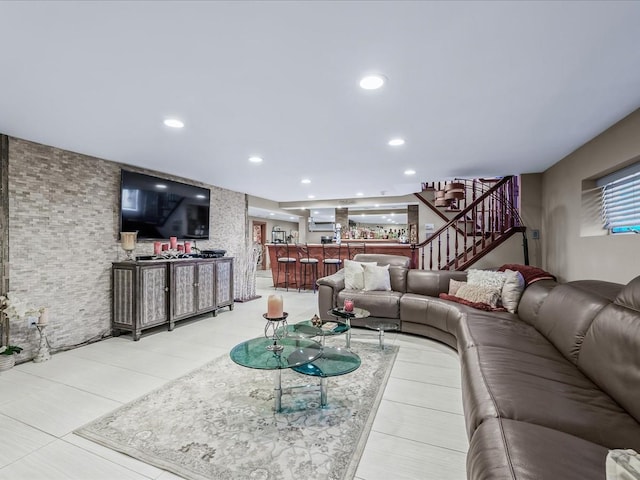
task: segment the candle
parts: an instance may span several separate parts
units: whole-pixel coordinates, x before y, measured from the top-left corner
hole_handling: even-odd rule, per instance
[[[163,243],[162,246],[162,251],[168,251],[169,247],[169,244],[165,243]]]
[[[180,244],[181,245],[177,245],[177,248],[178,252],[182,252],[184,250],[184,246]]]
[[[48,310],[47,308],[43,308],[40,314],[40,316],[38,322],[39,325],[46,325],[48,321]]]
[[[121,244],[123,249],[126,250],[133,250],[135,249],[135,245],[137,232],[121,232]]]
[[[191,243],[185,241],[184,244],[184,249],[185,253],[190,253],[192,252],[191,247]]]
[[[156,255],[160,254],[162,247],[162,243],[158,241],[154,242],[154,255]]]
[[[345,299],[344,302],[344,311],[347,312],[352,312],[354,308],[354,301],[351,299]]]
[[[283,299],[281,295],[268,295],[268,303],[267,318],[283,318]]]
[[[170,238],[170,247],[173,251],[174,250],[177,248],[177,237],[173,236],[171,237]]]

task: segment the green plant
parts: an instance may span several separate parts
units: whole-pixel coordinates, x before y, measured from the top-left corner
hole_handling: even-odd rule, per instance
[[[9,345],[8,346],[4,346],[0,347],[0,355],[8,355],[19,354],[23,349],[22,347]]]

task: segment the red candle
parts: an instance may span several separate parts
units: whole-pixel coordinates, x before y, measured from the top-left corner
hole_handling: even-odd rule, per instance
[[[162,246],[162,251],[168,251],[169,249],[169,244],[163,243]]]
[[[354,308],[354,303],[352,299],[345,299],[344,304],[344,311],[348,312],[352,312]]]
[[[162,248],[162,243],[158,241],[154,242],[154,255],[156,255],[160,253]]]
[[[191,253],[191,244],[192,243],[184,241],[184,249],[185,253]]]
[[[170,248],[173,250],[175,250],[177,246],[177,237],[173,236],[171,237],[170,238]]]
[[[184,250],[184,246],[182,245],[177,245],[177,250],[178,252],[182,252]]]

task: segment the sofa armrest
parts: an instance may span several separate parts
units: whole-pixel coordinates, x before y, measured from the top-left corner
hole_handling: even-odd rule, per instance
[[[317,279],[317,286],[325,285],[330,287],[335,290],[339,291],[345,289],[344,270],[342,269],[337,272],[331,275]]]
[[[337,306],[337,301],[338,293],[343,290],[345,285],[344,280],[344,270],[340,270],[332,275],[318,279],[317,281],[318,289],[318,314],[321,319],[327,321],[334,319],[326,313]]]

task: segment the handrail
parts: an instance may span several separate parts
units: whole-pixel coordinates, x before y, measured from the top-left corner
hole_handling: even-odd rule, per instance
[[[469,185],[468,180],[463,180],[471,194],[472,201],[422,243],[412,245],[412,258],[414,266],[433,269],[435,263],[438,269],[464,269],[518,231],[523,232],[523,244],[526,264],[528,264],[528,249],[525,228],[516,206],[517,186],[517,176],[505,176],[477,195],[477,184],[475,180]],[[462,220],[466,225],[461,229],[458,224]],[[469,220],[472,226],[471,232],[467,229]],[[428,267],[424,254],[428,255]]]

